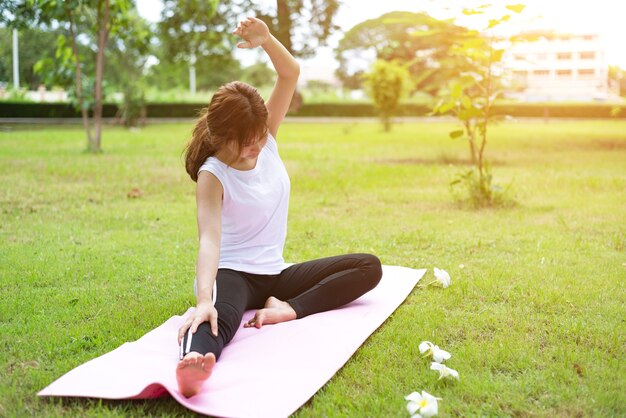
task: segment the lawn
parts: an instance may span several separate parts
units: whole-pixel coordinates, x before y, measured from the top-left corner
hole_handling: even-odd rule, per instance
[[[425,280],[433,279],[432,267],[447,269],[453,280],[449,289],[416,288],[391,317],[376,331],[347,363],[295,416],[408,417],[404,395],[423,390],[444,399],[438,403],[440,416],[626,416],[626,121],[509,122],[493,128],[487,151],[497,183],[508,187],[518,206],[505,209],[467,210],[455,204],[448,186],[456,173],[466,168],[467,144],[447,138],[451,123],[399,124],[387,135],[375,123],[307,125],[286,122],[279,135],[280,152],[291,175],[292,189],[286,259],[293,262],[354,251],[375,252],[385,264],[429,269]],[[84,154],[85,140],[80,127],[17,127],[0,129],[0,389],[0,416],[194,416],[170,398],[153,401],[107,401],[76,399],[38,399],[35,393],[75,366],[137,338],[194,304],[192,285],[197,247],[194,186],[182,167],[181,151],[192,126],[188,124],[163,124],[132,131],[106,127],[101,155]],[[453,353],[447,365],[459,371],[460,382],[442,383],[419,355],[418,344],[426,339]],[[127,197],[133,187],[142,190],[140,198]]]

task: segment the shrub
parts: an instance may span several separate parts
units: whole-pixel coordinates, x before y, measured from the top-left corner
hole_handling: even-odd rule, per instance
[[[395,62],[391,61],[377,60],[374,64],[369,72],[364,74],[364,83],[367,93],[373,100],[378,111],[378,115],[383,123],[385,131],[389,131],[391,127],[391,117],[396,114],[400,99],[406,95],[410,89],[410,74],[406,67]]]

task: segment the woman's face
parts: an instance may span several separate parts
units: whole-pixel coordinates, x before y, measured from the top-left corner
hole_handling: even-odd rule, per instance
[[[260,153],[262,149],[267,143],[267,137],[257,140],[254,144],[246,146],[242,150],[240,158],[247,159],[253,159],[257,158]]]

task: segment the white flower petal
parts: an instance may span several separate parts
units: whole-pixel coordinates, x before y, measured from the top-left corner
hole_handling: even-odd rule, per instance
[[[422,396],[417,392],[412,392],[412,393],[406,396],[405,395],[405,400],[411,401],[414,402],[418,402],[418,403],[422,400]]]
[[[421,408],[419,412],[425,418],[431,417],[437,415],[438,411],[437,398],[431,395],[424,391],[422,391],[422,398],[426,401],[426,405]]]
[[[409,402],[406,407],[408,412],[412,415],[416,413],[419,409],[420,408],[419,403],[413,402]]]
[[[448,352],[439,348],[439,347],[435,345],[432,350],[433,352],[433,360],[438,363],[440,363],[451,358],[451,354]]]
[[[420,409],[419,413],[420,413],[422,417],[427,418],[437,415],[438,411],[438,407],[436,401],[433,403],[434,402],[429,402],[426,406]]]
[[[433,370],[439,372],[439,379],[440,379],[446,376],[446,366],[440,363],[434,362],[432,362],[431,365],[431,370]]]
[[[457,379],[459,379],[459,375],[457,371],[439,363],[435,362],[431,363],[431,370],[434,370],[439,372],[440,374],[439,379],[447,377],[453,377]]]
[[[420,343],[419,347],[418,347],[421,354],[422,354],[431,349],[434,347],[434,344],[428,341],[422,341],[424,342]]]
[[[434,396],[423,390],[421,393],[421,395],[422,399],[426,399],[428,401],[432,401],[436,403],[437,400],[441,400],[441,398],[438,398]]]
[[[431,370],[433,370],[441,372],[443,368],[447,367],[446,366],[440,363],[436,362],[432,362],[431,365]]]
[[[439,269],[435,267],[434,269],[434,273],[437,280],[443,287],[444,288],[448,287],[451,283],[451,279],[449,275],[445,270]]]

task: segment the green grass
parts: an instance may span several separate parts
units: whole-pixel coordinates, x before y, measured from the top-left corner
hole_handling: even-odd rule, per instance
[[[423,390],[440,397],[440,416],[625,416],[626,405],[626,121],[503,124],[493,129],[487,153],[493,163],[495,183],[511,186],[518,206],[511,209],[470,211],[456,207],[447,187],[467,153],[464,143],[446,138],[451,124],[397,124],[391,134],[383,134],[378,124],[284,125],[279,135],[280,151],[293,180],[286,259],[293,262],[353,251],[374,252],[386,264],[430,269],[425,279],[431,279],[433,266],[448,270],[454,284],[446,289],[417,289],[296,416],[301,417],[339,416],[406,417],[404,395]],[[154,125],[136,132],[106,127],[101,155],[84,154],[85,140],[80,127],[17,128],[0,132],[0,382],[0,416],[193,416],[170,398],[153,401],[107,401],[72,399],[38,399],[35,393],[75,366],[135,339],[194,304],[192,285],[197,247],[194,184],[185,175],[180,154],[191,125]],[[437,383],[437,376],[419,356],[417,345],[426,339],[453,353],[447,364],[460,372],[461,381],[449,384]],[[144,191],[141,198],[126,197],[134,186]]]

